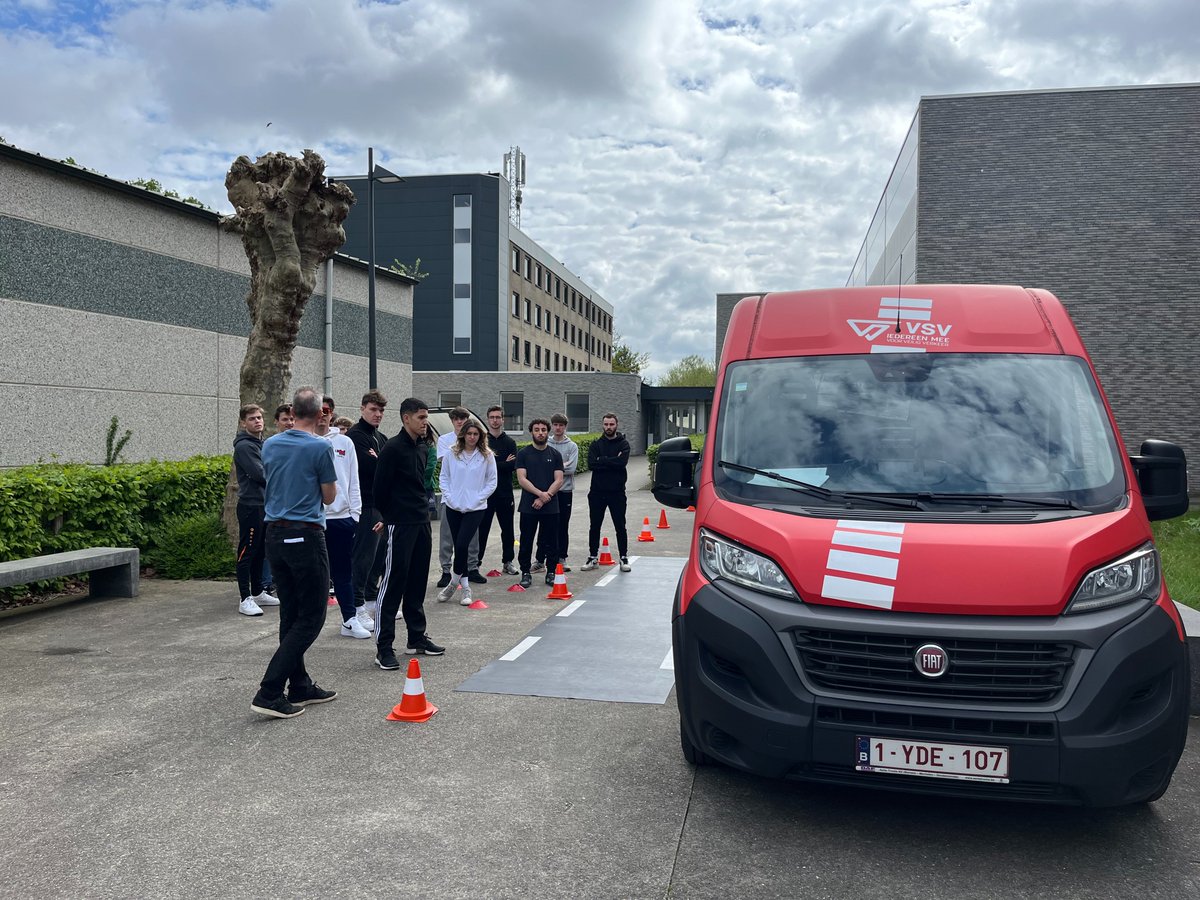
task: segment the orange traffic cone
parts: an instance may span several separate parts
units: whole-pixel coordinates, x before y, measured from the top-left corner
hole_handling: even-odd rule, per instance
[[[486,573],[486,577],[492,578],[493,577],[501,577],[503,573],[498,569],[492,569]]]
[[[518,583],[510,586],[507,590],[507,592],[525,592],[526,589]]]
[[[695,512],[695,508],[693,505],[689,505],[686,509],[687,512]]]
[[[477,610],[484,609],[488,609],[489,605],[485,603],[482,599],[476,599],[468,605],[468,608]]]
[[[603,566],[611,566],[616,564],[611,554],[607,537],[604,537],[602,541],[602,550],[598,561],[598,565]]]
[[[386,718],[393,721],[423,722],[429,720],[439,709],[427,701],[425,694],[419,665],[417,659],[411,659],[409,663],[402,701],[393,708]]]
[[[663,529],[668,529],[671,527],[668,522],[666,513],[664,509],[660,511],[660,517],[656,528]]]
[[[642,533],[636,538],[640,542],[652,542],[656,540],[650,530],[649,518],[645,516]]]
[[[562,564],[557,564],[552,591],[547,595],[547,599],[571,599],[574,595],[567,589],[566,579]]]

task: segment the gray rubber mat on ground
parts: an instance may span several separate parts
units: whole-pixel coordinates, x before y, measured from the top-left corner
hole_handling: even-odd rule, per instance
[[[596,585],[575,594],[574,599],[532,631],[508,653],[484,667],[458,687],[459,691],[644,703],[665,703],[674,681],[671,659],[671,612],[675,589],[685,561],[681,558],[642,558],[633,560],[631,573],[609,572]]]

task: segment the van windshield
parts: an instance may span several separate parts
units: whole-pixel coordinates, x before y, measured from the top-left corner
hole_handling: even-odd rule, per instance
[[[855,498],[912,498],[921,509],[938,504],[977,504],[986,500],[1034,506],[1116,507],[1125,493],[1124,473],[1103,403],[1084,359],[1042,355],[891,353],[747,361],[731,364],[725,375],[720,420],[716,437],[714,477],[718,488],[748,501],[844,505]],[[807,490],[795,482],[825,490]]]

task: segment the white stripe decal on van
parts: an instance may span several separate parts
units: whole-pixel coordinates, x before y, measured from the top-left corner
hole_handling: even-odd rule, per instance
[[[838,520],[831,541],[821,593],[824,597],[884,609],[892,609],[895,585],[880,582],[896,582],[905,525],[901,523],[851,520]],[[854,578],[832,573],[847,573],[866,577]],[[840,547],[856,548],[849,551]]]

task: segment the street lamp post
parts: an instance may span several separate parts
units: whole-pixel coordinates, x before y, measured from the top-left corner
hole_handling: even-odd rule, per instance
[[[374,389],[378,388],[377,367],[376,318],[375,224],[374,209],[374,184],[376,180],[382,183],[398,183],[404,180],[380,166],[376,169],[373,159],[373,147],[368,147],[368,177],[367,194],[368,218],[368,343],[369,365],[369,388]]]

